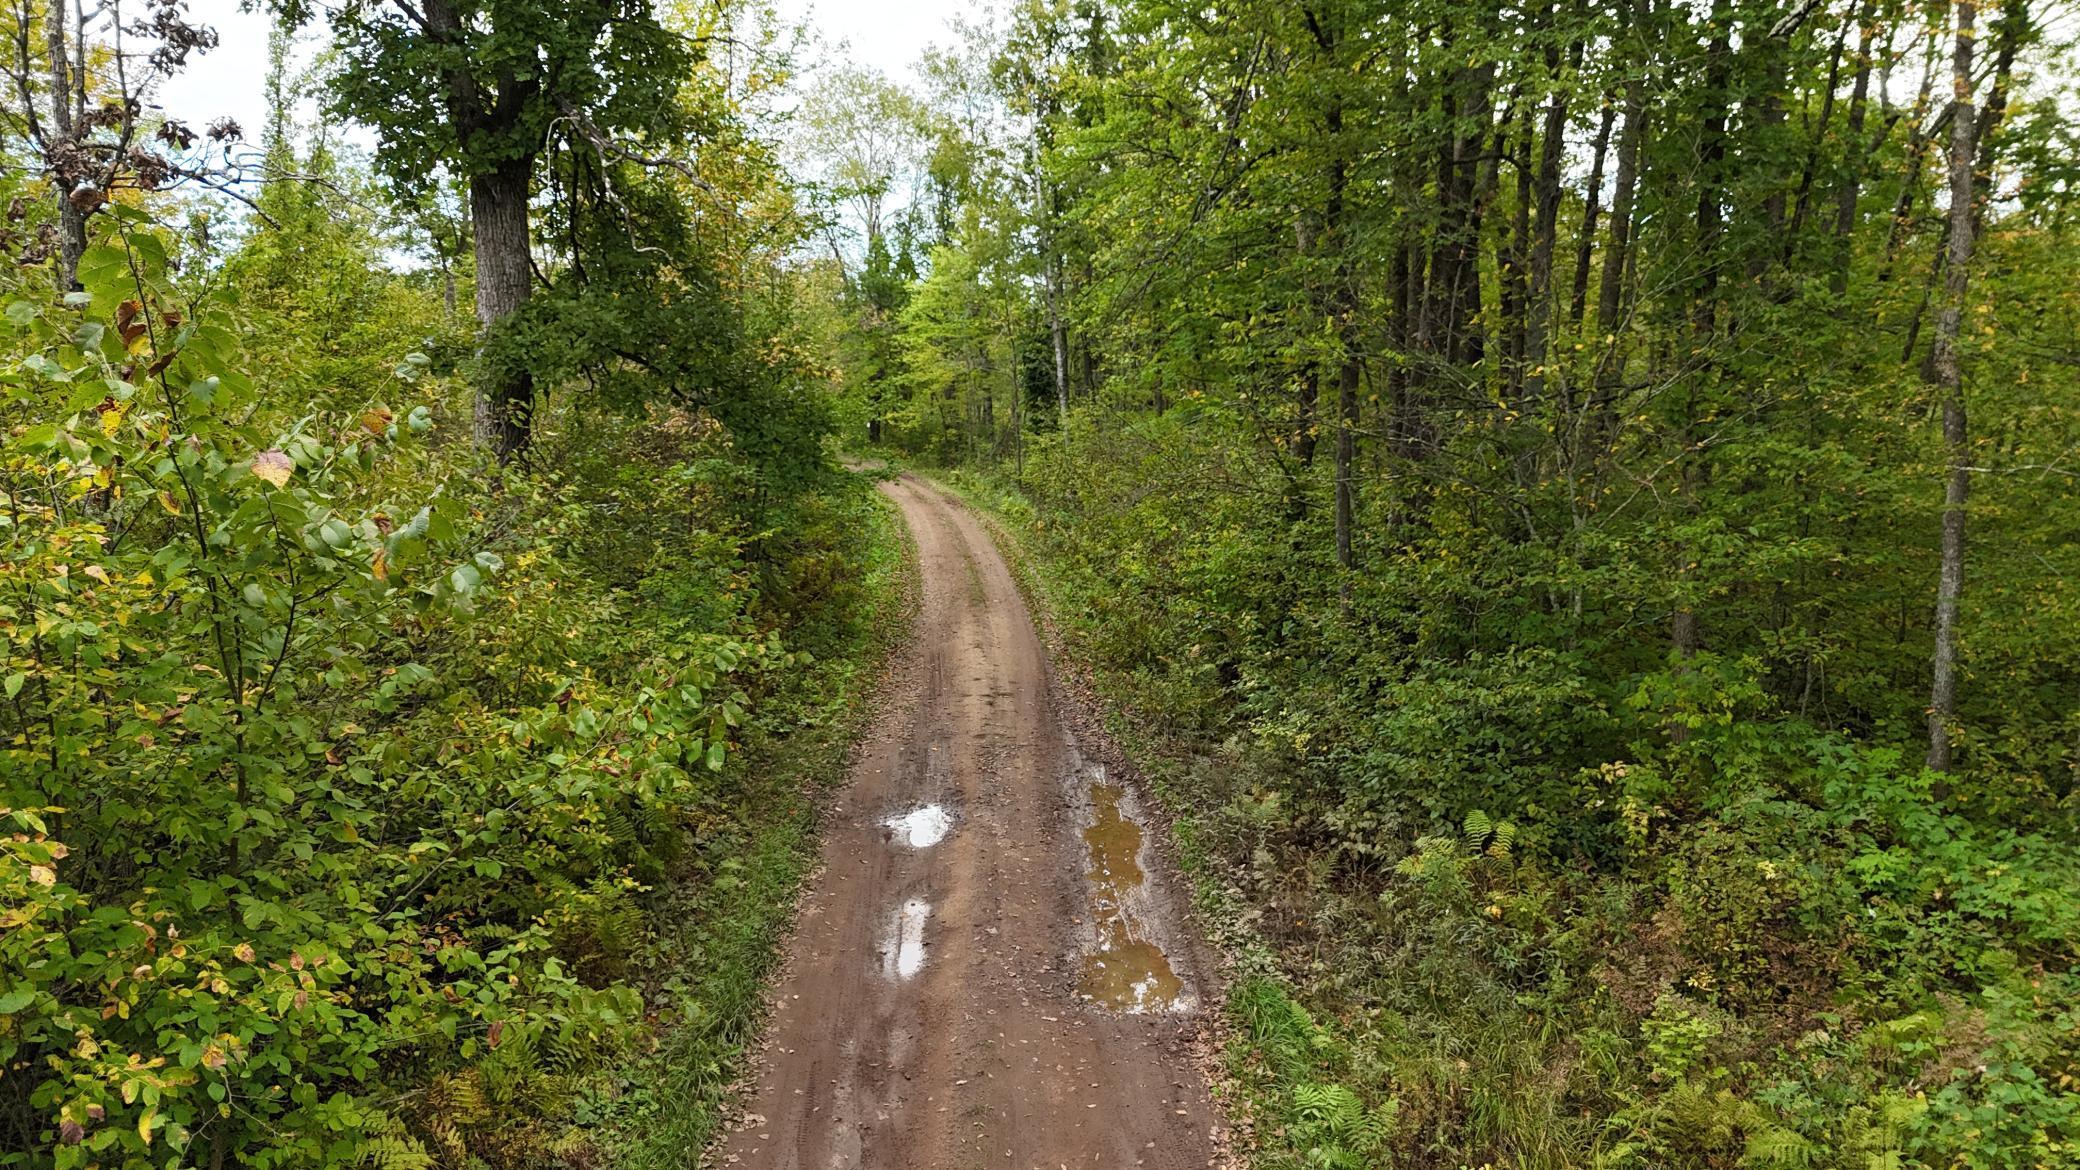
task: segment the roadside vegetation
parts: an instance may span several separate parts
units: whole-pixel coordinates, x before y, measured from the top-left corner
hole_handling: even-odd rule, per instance
[[[152,84],[209,59],[215,36],[179,4],[53,5],[0,14],[15,60],[5,107],[0,358],[0,1162],[8,1167],[527,1167],[672,1161],[634,1140],[701,1142],[812,842],[814,798],[838,767],[896,611],[899,545],[885,504],[825,456],[829,419],[796,324],[784,261],[804,227],[756,120],[785,60],[759,49],[724,63],[699,47],[763,27],[734,9],[500,5],[469,14],[430,52],[400,9],[345,6],[311,75],[277,36],[266,128],[188,124],[142,103]],[[376,154],[296,118],[295,92],[328,93],[327,124],[422,92],[423,117],[370,127]],[[519,299],[485,288],[511,224],[484,176],[518,189]],[[475,86],[486,113],[435,100],[448,84]],[[524,42],[545,76],[515,77],[511,47]]]

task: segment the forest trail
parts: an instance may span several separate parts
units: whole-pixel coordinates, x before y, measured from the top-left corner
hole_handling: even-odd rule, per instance
[[[984,528],[962,504],[914,476],[883,484],[916,542],[922,586],[912,638],[884,695],[884,717],[860,749],[825,824],[821,870],[804,899],[746,1113],[718,1149],[720,1164],[776,1170],[924,1170],[984,1167],[1203,1168],[1215,1162],[1219,1121],[1194,1055],[1202,965],[1137,820],[1132,790],[1108,781],[1058,700],[1045,652],[1012,576]]]

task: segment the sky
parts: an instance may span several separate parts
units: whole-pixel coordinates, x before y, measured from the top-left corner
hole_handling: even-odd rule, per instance
[[[218,30],[220,47],[201,57],[162,90],[158,102],[170,113],[198,126],[226,114],[240,122],[249,140],[257,140],[265,123],[264,87],[270,17],[240,10],[239,0],[189,0],[191,17]],[[832,58],[846,57],[905,81],[915,79],[911,67],[929,44],[951,42],[945,23],[955,15],[994,7],[997,0],[777,0],[783,18],[810,23]],[[315,117],[315,107],[306,104],[299,117]]]

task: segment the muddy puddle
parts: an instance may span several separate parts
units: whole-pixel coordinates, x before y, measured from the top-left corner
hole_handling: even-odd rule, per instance
[[[884,976],[898,980],[907,980],[920,972],[925,960],[924,928],[931,914],[931,906],[926,900],[913,898],[905,901],[895,914],[884,932],[881,956],[881,965]]]
[[[1125,1012],[1163,1011],[1184,1005],[1184,988],[1169,959],[1155,938],[1142,909],[1147,878],[1141,863],[1145,832],[1126,806],[1126,789],[1107,780],[1101,767],[1088,772],[1091,822],[1081,833],[1088,849],[1088,879],[1091,885],[1095,933],[1092,948],[1083,961],[1079,991],[1087,1000]]]
[[[924,849],[938,844],[951,831],[954,821],[952,815],[939,804],[930,804],[883,820],[882,825],[889,830],[896,841],[912,849]]]

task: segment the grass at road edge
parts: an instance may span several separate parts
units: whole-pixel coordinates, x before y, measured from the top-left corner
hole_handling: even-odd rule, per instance
[[[819,817],[824,797],[844,779],[852,744],[875,713],[874,700],[887,658],[907,632],[914,595],[914,558],[896,513],[877,492],[866,561],[857,567],[865,579],[871,608],[845,652],[818,661],[808,675],[767,706],[749,752],[735,810],[697,831],[690,873],[662,896],[652,915],[659,936],[646,962],[655,1021],[652,1045],[625,1067],[609,1097],[597,1103],[594,1117],[615,1170],[679,1170],[698,1163],[717,1130],[765,1011],[765,991],[779,961],[800,888],[816,864]]]

